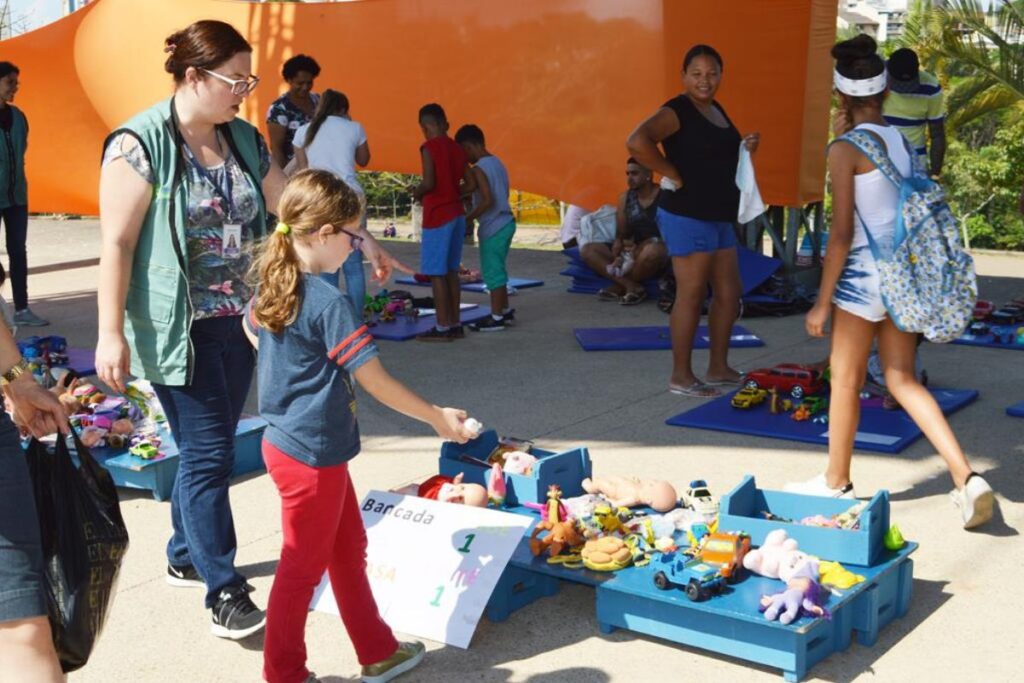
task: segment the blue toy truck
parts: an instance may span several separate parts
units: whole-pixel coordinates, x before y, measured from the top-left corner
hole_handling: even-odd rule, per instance
[[[676,584],[682,587],[687,597],[692,601],[701,601],[713,594],[721,594],[725,589],[726,581],[717,568],[699,559],[691,559],[678,551],[658,556],[651,564],[655,567],[654,584],[658,589],[667,590]]]

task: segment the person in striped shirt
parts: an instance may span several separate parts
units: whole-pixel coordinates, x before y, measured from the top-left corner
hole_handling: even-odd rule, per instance
[[[946,148],[944,121],[945,111],[943,91],[938,79],[932,74],[921,70],[917,54],[909,48],[902,48],[893,52],[887,63],[889,92],[883,107],[883,117],[887,123],[899,129],[917,153],[921,166],[928,170],[933,179],[938,179],[941,175]]]

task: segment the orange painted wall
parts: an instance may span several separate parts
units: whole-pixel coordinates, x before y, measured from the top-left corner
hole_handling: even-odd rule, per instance
[[[0,43],[0,57],[20,66],[22,85],[16,103],[31,120],[28,166],[31,210],[95,214],[101,144],[108,131],[142,108],[171,93],[170,77],[162,70],[164,36],[198,18],[217,18],[234,24],[254,45],[254,69],[264,79],[242,112],[247,119],[260,124],[271,101],[284,89],[279,68],[285,59],[300,52],[314,55],[324,69],[316,85],[344,90],[352,102],[352,115],[366,126],[373,153],[373,169],[419,172],[417,109],[430,100],[444,104],[453,127],[472,121],[484,128],[490,148],[505,160],[516,188],[591,207],[612,201],[623,188],[624,139],[635,125],[680,90],[679,71],[684,50],[698,41],[716,46],[726,60],[720,99],[742,132],[761,131],[763,144],[756,161],[763,197],[772,204],[797,205],[822,198],[831,62],[827,53],[834,39],[835,0],[519,0],[507,4],[474,0],[368,0],[330,4],[254,3],[213,0],[97,0],[88,7],[46,27]]]

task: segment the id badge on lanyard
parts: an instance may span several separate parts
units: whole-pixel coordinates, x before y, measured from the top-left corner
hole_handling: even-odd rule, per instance
[[[224,180],[223,184],[217,183],[207,169],[199,163],[188,147],[186,145],[187,155],[190,162],[198,173],[212,188],[216,196],[215,198],[221,206],[223,215],[221,251],[222,259],[238,259],[241,255],[242,229],[241,223],[231,222],[232,192],[232,181],[231,170],[225,157],[223,176]]]

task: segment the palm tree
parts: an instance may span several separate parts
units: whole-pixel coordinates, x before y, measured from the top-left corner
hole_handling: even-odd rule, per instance
[[[977,0],[951,0],[945,9],[930,10],[945,15],[942,19],[936,17],[932,21],[942,21],[942,31],[937,51],[946,62],[947,69],[963,76],[950,93],[947,103],[950,123],[954,128],[988,113],[1011,110],[1015,115],[1024,114],[1024,0],[1007,0],[997,10],[995,23],[986,15],[986,11]]]

